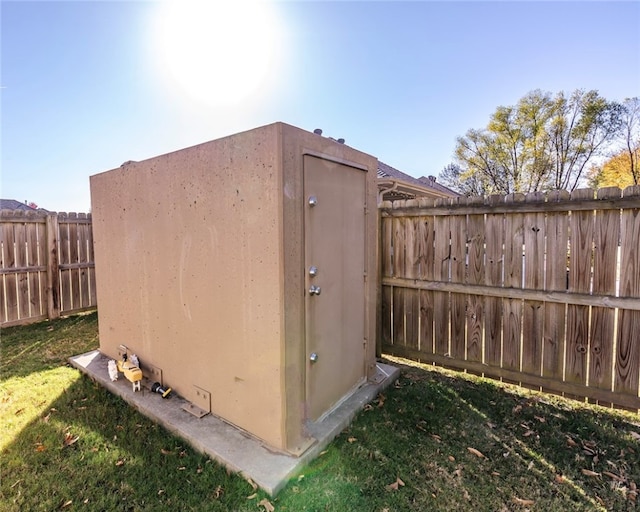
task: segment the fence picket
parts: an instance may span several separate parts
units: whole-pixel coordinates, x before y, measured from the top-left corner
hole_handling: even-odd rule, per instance
[[[618,243],[620,235],[620,212],[615,210],[596,211],[594,231],[593,286],[593,293],[614,295],[616,282],[618,247]],[[615,311],[609,308],[593,306],[591,312],[590,341],[589,386],[610,390],[612,389],[612,372]],[[598,189],[597,199],[603,199],[620,198],[621,190],[616,187]]]
[[[468,215],[467,220],[468,260],[466,282],[473,285],[480,285],[485,284],[485,219],[483,214],[478,215]],[[469,295],[466,316],[466,359],[470,361],[483,362],[483,335],[484,313],[484,298],[474,295]],[[469,199],[469,204],[484,204],[483,196]]]
[[[543,211],[545,195],[541,192],[526,195],[525,201],[531,203],[538,203],[541,207],[540,211],[527,213],[524,217],[524,264],[524,289],[544,289],[544,259],[546,232],[545,216]],[[523,306],[522,371],[533,375],[540,375],[542,371],[542,354],[544,315],[544,301],[525,300]]]
[[[504,237],[504,214],[486,214],[486,226],[485,237],[486,249],[485,282],[488,286],[503,287],[503,271],[504,255],[503,251]],[[485,324],[484,335],[485,339],[484,360],[488,366],[500,367],[502,355],[502,299],[495,297],[485,297]],[[494,206],[502,202],[502,196],[493,195],[488,198],[488,204]]]
[[[591,210],[585,211],[572,211],[570,215],[570,246],[568,292],[589,293],[592,274],[593,218],[595,213]],[[589,306],[576,305],[570,304],[567,309],[567,329],[565,381],[578,384],[586,384],[588,372],[587,363],[587,356],[589,344]],[[592,189],[581,189],[573,191],[571,195],[571,199],[591,199],[595,195]]]
[[[521,288],[523,275],[524,217],[520,212],[505,216],[504,263],[504,287]],[[522,332],[522,320],[523,300],[507,298],[503,300],[503,338],[502,367],[511,370],[520,371]],[[505,203],[517,204],[523,202],[525,198],[523,194],[513,194],[505,197]]]
[[[405,345],[409,347],[417,349],[419,346],[419,325],[420,315],[419,294],[418,290],[406,289],[405,287],[404,292],[405,316]],[[405,244],[406,248],[405,255],[405,271],[404,275],[408,278],[417,279],[420,272],[420,268],[418,234],[418,218],[404,218]]]
[[[450,237],[450,220],[448,216],[437,216],[434,221],[434,280],[442,282],[448,282],[451,256]],[[449,293],[445,291],[434,292],[434,353],[442,356],[449,355]],[[438,200],[435,205],[443,204],[445,200]]]
[[[419,278],[425,280],[433,280],[434,272],[434,218],[430,217],[419,217],[417,228],[418,256],[420,263]],[[434,350],[433,344],[434,342],[434,297],[432,291],[420,290],[419,295],[420,319],[420,331],[419,336],[420,342],[419,349],[427,354],[432,354]]]
[[[452,283],[464,283],[466,274],[467,256],[466,244],[467,240],[467,219],[466,215],[453,215],[451,218],[451,263],[451,277],[450,279]],[[459,359],[465,359],[466,331],[466,314],[467,298],[464,294],[458,293],[451,293],[451,301],[450,331],[451,335],[450,352],[451,357]],[[458,198],[458,204],[466,204],[466,198]]]
[[[640,311],[621,309],[619,313],[618,332],[618,340],[616,354],[616,369],[614,381],[614,390],[619,393],[623,393],[638,396],[640,357]],[[640,208],[630,209],[622,211],[620,240],[621,248],[620,279],[620,295],[632,297],[640,297],[640,251],[639,247],[640,233]],[[623,192],[623,196],[640,196],[640,186],[626,187]]]
[[[564,211],[547,211],[546,226],[545,290],[566,292],[567,286],[568,230],[568,213]],[[566,305],[546,302],[544,306],[544,326],[542,352],[542,376],[555,380],[562,380],[564,372],[565,333]],[[570,199],[569,193],[565,191],[553,191],[548,196],[548,203],[566,201]]]

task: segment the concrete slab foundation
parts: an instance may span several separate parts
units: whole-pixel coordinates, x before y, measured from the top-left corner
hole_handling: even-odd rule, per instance
[[[185,440],[196,449],[206,454],[232,471],[239,473],[244,477],[250,479],[272,496],[276,495],[301,468],[316,457],[352,420],[357,413],[381,391],[398,378],[400,369],[377,362],[375,376],[356,390],[336,407],[317,422],[306,425],[315,441],[299,458],[273,451],[251,435],[211,414],[199,418],[183,409],[190,403],[177,395],[165,400],[159,394],[150,392],[152,382],[144,378],[141,391],[133,392],[131,383],[122,376],[115,382],[110,380],[107,367],[109,359],[97,350],[70,358],[70,364],[125,400],[143,414]]]

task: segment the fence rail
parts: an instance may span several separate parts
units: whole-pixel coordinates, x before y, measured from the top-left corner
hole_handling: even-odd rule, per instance
[[[611,188],[534,194],[431,200],[424,199],[381,203],[381,294],[379,347],[382,352],[468,371],[521,384],[633,409],[640,409],[640,186],[625,189]]]
[[[96,307],[95,277],[91,218],[90,214],[76,213],[46,213],[17,210],[1,210],[0,218],[0,323],[3,327],[24,324],[40,320],[78,312]]]

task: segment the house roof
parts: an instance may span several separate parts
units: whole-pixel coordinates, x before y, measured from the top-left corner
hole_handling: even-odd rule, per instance
[[[403,199],[419,197],[456,197],[460,195],[456,192],[443,185],[439,184],[434,176],[415,178],[379,160],[377,173],[378,177],[379,188],[384,195],[384,199]],[[385,187],[389,190],[384,192]]]
[[[0,209],[15,210],[36,211],[36,209],[23,202],[18,201],[13,199],[0,199]]]

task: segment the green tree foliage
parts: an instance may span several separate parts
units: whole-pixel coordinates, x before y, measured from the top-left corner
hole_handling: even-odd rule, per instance
[[[574,190],[583,178],[589,162],[603,153],[613,139],[620,134],[624,109],[620,104],[605,100],[595,91],[576,90],[569,97],[562,92],[556,94],[535,90],[526,95],[514,106],[498,107],[492,115],[486,128],[469,130],[464,136],[457,139],[455,153],[458,171],[456,185],[441,174],[441,179],[457,190],[468,195],[474,194],[505,194],[516,192],[526,193],[540,190],[557,189]]]

